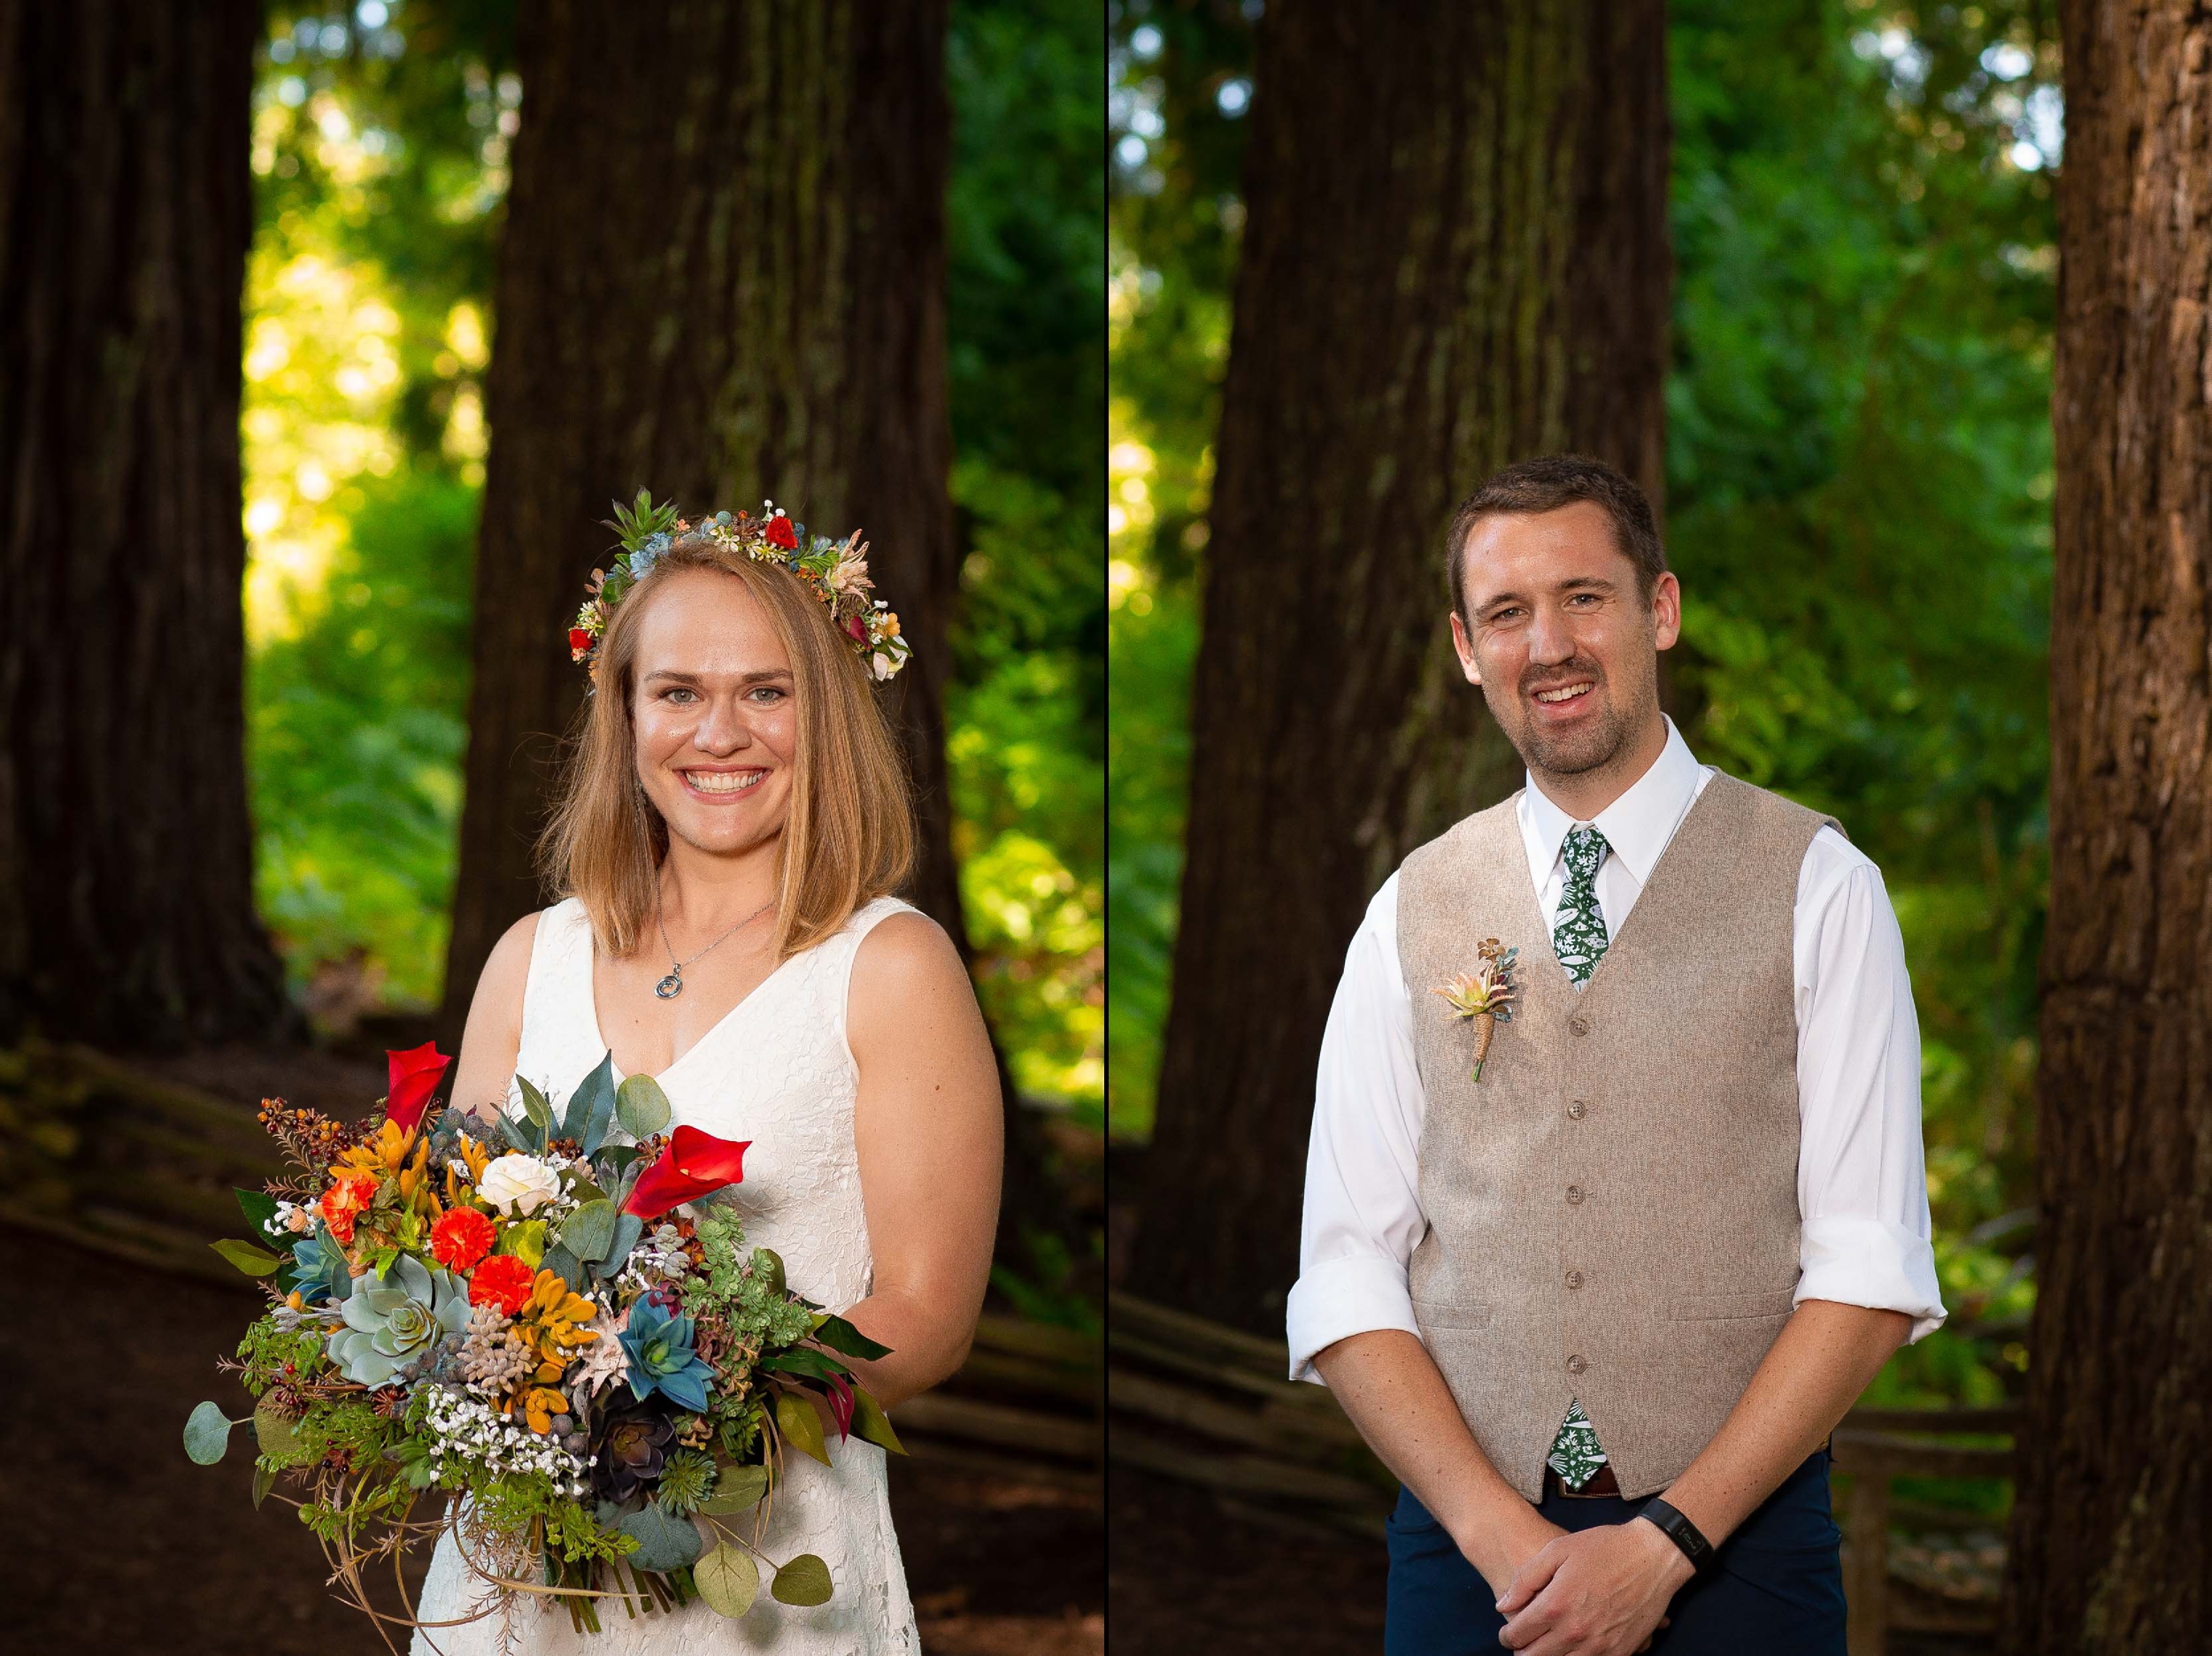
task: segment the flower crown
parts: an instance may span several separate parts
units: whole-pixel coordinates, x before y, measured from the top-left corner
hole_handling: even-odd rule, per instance
[[[865,557],[868,548],[856,531],[841,542],[825,536],[811,536],[772,502],[764,501],[762,517],[721,511],[693,526],[671,502],[657,504],[641,487],[631,509],[614,502],[615,518],[605,525],[616,531],[622,549],[607,571],[593,570],[587,599],[568,632],[572,661],[585,663],[596,684],[597,650],[613,609],[675,544],[703,542],[744,551],[754,561],[775,564],[798,577],[829,610],[833,623],[877,681],[888,680],[911,656],[896,616],[881,600],[874,600]]]

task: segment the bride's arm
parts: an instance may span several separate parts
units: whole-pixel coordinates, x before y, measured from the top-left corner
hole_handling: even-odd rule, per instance
[[[1003,1126],[995,1063],[970,980],[949,938],[933,921],[904,912],[877,924],[856,951],[849,996],[848,1039],[859,1067],[855,1128],[862,1194],[873,1261],[873,1292],[846,1314],[864,1334],[894,1349],[888,1357],[853,1365],[858,1378],[889,1408],[953,1374],[967,1356],[987,1284],[999,1206]]]
[[[447,1100],[489,1123],[503,1113],[518,1055],[524,995],[538,916],[534,911],[515,923],[495,945],[481,973],[471,1004]]]

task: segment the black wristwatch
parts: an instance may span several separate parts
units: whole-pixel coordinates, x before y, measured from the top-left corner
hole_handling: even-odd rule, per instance
[[[1702,1575],[1710,1568],[1716,1558],[1715,1550],[1692,1522],[1663,1499],[1654,1497],[1641,1508],[1640,1515],[1649,1520],[1679,1548],[1692,1564],[1696,1574]]]

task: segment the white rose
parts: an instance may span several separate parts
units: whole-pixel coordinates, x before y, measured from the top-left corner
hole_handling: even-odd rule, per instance
[[[525,1216],[559,1195],[557,1173],[537,1159],[520,1154],[509,1154],[489,1162],[476,1184],[480,1196],[496,1209]]]

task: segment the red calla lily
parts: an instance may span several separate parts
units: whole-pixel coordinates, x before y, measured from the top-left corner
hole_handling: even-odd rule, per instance
[[[405,1133],[415,1130],[453,1058],[437,1053],[434,1041],[406,1051],[388,1051],[388,1072],[387,1116]]]
[[[751,1141],[728,1141],[687,1124],[677,1126],[662,1156],[641,1174],[623,1205],[623,1210],[646,1220],[655,1219],[677,1206],[742,1180],[742,1158]]]

